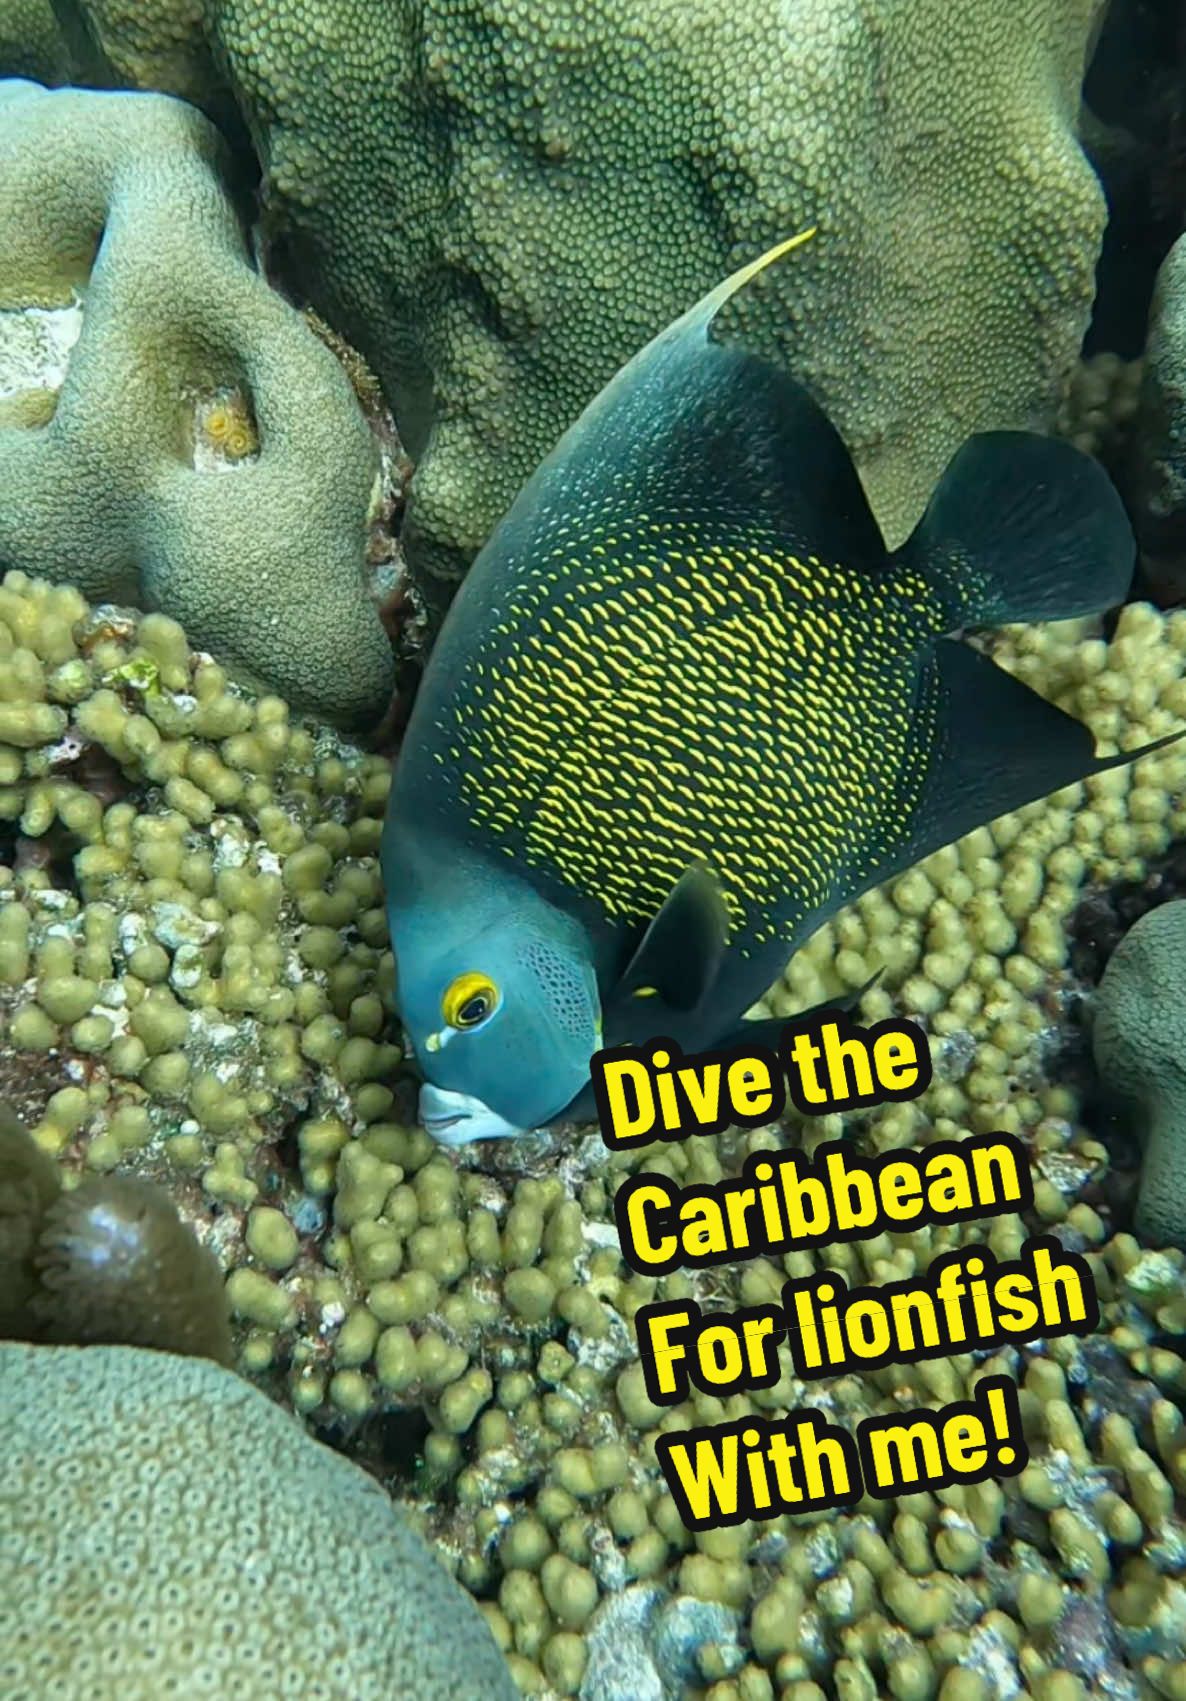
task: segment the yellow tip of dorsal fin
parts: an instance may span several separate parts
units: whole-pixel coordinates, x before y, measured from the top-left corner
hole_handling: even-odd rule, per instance
[[[725,282],[730,294],[743,287],[755,276],[787,253],[805,244],[818,233],[818,226],[814,225],[778,243],[737,271]]]
[[[697,311],[697,317],[702,317],[706,329],[722,306],[756,276],[784,255],[805,244],[817,235],[819,226],[814,225],[778,243],[728,277],[703,299]]]

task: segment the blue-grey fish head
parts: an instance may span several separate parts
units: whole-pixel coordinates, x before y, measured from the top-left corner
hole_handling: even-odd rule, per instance
[[[509,1137],[545,1127],[557,1120],[588,1083],[590,1055],[601,1048],[601,1017],[595,969],[579,928],[559,911],[528,906],[526,916],[502,905],[493,919],[482,913],[489,905],[462,902],[430,916],[420,909],[391,915],[399,1011],[424,1078],[419,1107],[421,1121],[437,1142],[456,1147],[476,1140]]]

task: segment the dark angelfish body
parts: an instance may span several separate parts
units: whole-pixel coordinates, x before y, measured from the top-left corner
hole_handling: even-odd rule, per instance
[[[688,1051],[726,1044],[807,935],[856,896],[994,817],[1144,752],[1097,759],[1090,732],[957,638],[963,628],[1082,615],[1120,603],[1130,583],[1135,547],[1120,501],[1100,467],[1067,444],[1013,431],[973,437],[952,460],[920,524],[901,550],[887,552],[842,439],[803,388],[782,370],[708,335],[721,304],[790,242],[731,278],[637,355],[594,401],[528,483],[463,582],[430,659],[395,774],[382,852],[402,1012],[427,1080],[421,1110],[435,1135],[451,1143],[538,1126],[589,1108],[588,1056],[598,1045],[642,1044],[661,1033]]]

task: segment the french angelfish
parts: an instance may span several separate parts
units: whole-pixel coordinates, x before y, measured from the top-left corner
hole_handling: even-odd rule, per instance
[[[588,1062],[597,1049],[667,1037],[687,1053],[772,1036],[781,1023],[742,1023],[812,930],[863,892],[995,817],[1145,752],[1097,759],[1090,731],[960,640],[964,628],[1085,615],[1119,604],[1129,587],[1136,549],[1120,500],[1100,466],[1068,444],[1017,431],[975,435],[954,455],[910,540],[888,552],[845,446],[821,408],[785,370],[709,335],[721,305],[808,231],[741,269],[650,342],[608,383],[531,477],[463,580],[428,662],[394,774],[381,853],[397,976],[397,1003],[423,1075],[419,1114],[432,1136],[449,1146],[522,1132],[594,1112]]]

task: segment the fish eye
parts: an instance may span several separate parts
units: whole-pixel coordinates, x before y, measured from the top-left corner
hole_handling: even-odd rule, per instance
[[[459,976],[449,985],[443,997],[441,1008],[444,1021],[453,1029],[470,1029],[482,1023],[492,1014],[498,1003],[498,989],[488,977],[479,973],[471,972]]]

